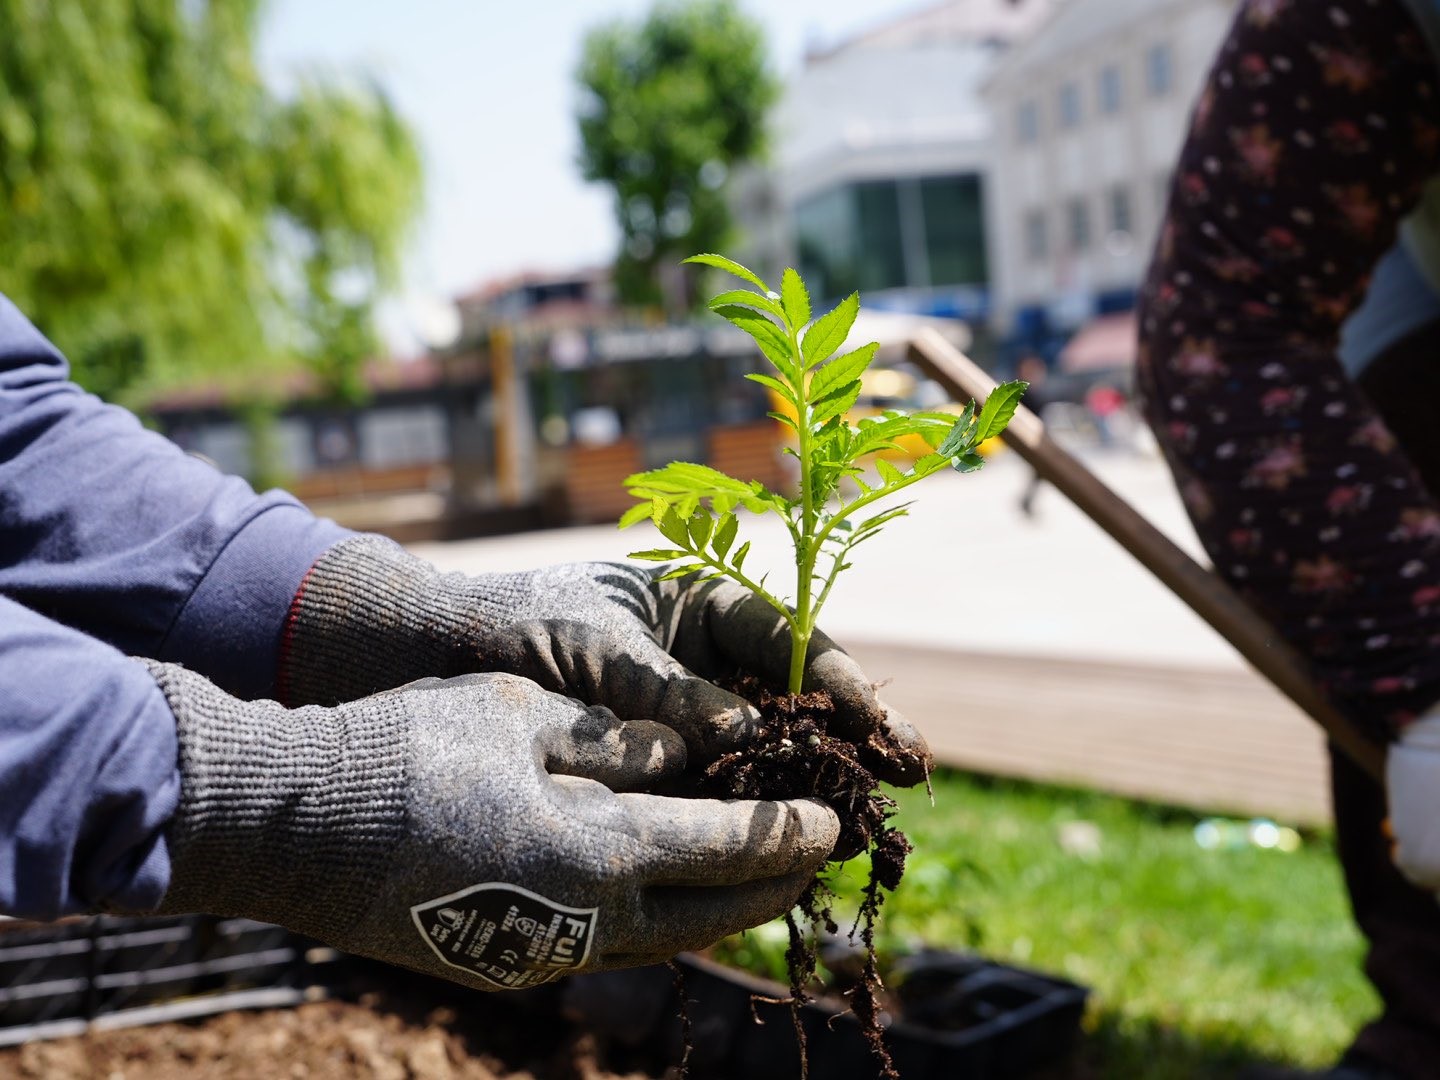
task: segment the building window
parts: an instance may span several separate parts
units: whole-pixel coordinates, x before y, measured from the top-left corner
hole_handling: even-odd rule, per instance
[[[1129,234],[1133,232],[1133,215],[1129,188],[1124,185],[1115,185],[1108,190],[1107,197],[1109,212],[1109,227],[1111,232],[1116,233]]]
[[[1153,97],[1163,97],[1171,91],[1173,80],[1173,67],[1171,46],[1162,43],[1152,46],[1147,50],[1145,59],[1147,92]]]
[[[1068,226],[1069,251],[1073,253],[1080,253],[1089,249],[1091,242],[1091,225],[1089,207],[1083,199],[1078,198],[1068,201],[1066,208]]]
[[[919,182],[920,203],[923,215],[925,252],[929,286],[986,284],[988,278],[984,232],[984,215],[981,185],[977,174],[921,178]]]
[[[1061,86],[1058,96],[1058,106],[1059,126],[1063,129],[1070,129],[1078,126],[1081,120],[1081,108],[1080,89],[1078,84],[1074,82],[1068,82]]]
[[[1120,67],[1112,64],[1105,67],[1099,72],[1098,89],[1098,105],[1101,114],[1110,115],[1118,113],[1122,106],[1122,79]]]
[[[983,194],[979,177],[973,174],[859,182],[838,187],[800,202],[795,211],[797,268],[810,286],[812,296],[832,302],[850,292],[945,285],[984,285],[988,277],[984,240]]]
[[[1018,141],[1023,144],[1035,143],[1039,136],[1039,111],[1035,101],[1024,101],[1018,107],[1016,117],[1016,128]]]
[[[1024,220],[1024,240],[1026,258],[1033,262],[1043,261],[1048,255],[1048,234],[1046,213],[1042,210],[1036,210],[1026,213]]]

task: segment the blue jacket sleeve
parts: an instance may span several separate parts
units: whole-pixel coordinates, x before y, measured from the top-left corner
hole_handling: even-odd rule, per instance
[[[157,907],[169,883],[170,864],[162,829],[175,810],[179,788],[175,723],[167,703],[146,668],[112,648],[0,597],[0,914],[43,919],[102,909],[144,911]]]
[[[346,531],[312,515],[284,492],[254,493],[247,484],[187,455],[163,437],[145,430],[129,412],[101,402],[69,381],[65,359],[4,297],[0,297],[0,595],[129,653],[184,664],[240,697],[272,696],[279,646],[290,604],[308,568]]]

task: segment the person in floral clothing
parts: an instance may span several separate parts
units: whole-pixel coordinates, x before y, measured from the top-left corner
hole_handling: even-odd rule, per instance
[[[1323,690],[1373,739],[1388,746],[1388,784],[1383,788],[1334,751],[1332,777],[1339,852],[1358,924],[1369,940],[1366,969],[1385,1005],[1337,1066],[1319,1075],[1344,1079],[1440,1077],[1440,708],[1440,427],[1440,185],[1426,194],[1440,167],[1440,3],[1436,0],[1250,0],[1242,4],[1198,102],[1173,180],[1167,216],[1141,299],[1137,386],[1197,531],[1219,572],[1307,658]],[[1390,815],[1397,849],[1382,825]],[[1254,1076],[1310,1075],[1262,1070]]]

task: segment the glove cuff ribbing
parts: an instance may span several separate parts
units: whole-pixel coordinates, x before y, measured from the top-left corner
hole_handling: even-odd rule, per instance
[[[341,708],[285,710],[271,701],[247,702],[231,697],[200,676],[177,666],[145,661],[177,719],[181,800],[166,833],[174,871],[161,913],[203,912],[272,921],[327,940],[354,924],[371,904],[374,882],[382,880],[405,829],[405,718],[398,699],[383,697]]]
[[[277,684],[280,699],[287,705],[332,704],[353,700],[425,677],[447,677],[475,670],[484,625],[503,622],[528,593],[533,574],[498,574],[471,578],[459,573],[445,574],[383,537],[363,535],[340,542],[318,560],[305,579],[292,604],[282,644]]]

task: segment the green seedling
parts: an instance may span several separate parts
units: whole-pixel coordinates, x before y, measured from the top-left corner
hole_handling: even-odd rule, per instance
[[[911,502],[885,505],[892,497],[947,467],[970,473],[984,464],[977,447],[1006,428],[1028,383],[1013,380],[997,387],[978,411],[973,400],[960,413],[888,411],[853,425],[847,418],[861,391],[861,376],[874,360],[879,344],[872,342],[840,355],[861,307],[855,292],[812,322],[809,293],[795,269],[785,269],[778,294],[748,268],[717,254],[699,254],[683,261],[723,270],[753,287],[726,291],[710,299],[708,308],[751,336],[774,372],[746,375],[775,394],[794,411],[768,414],[793,430],[795,445],[784,450],[799,460],[799,489],[792,497],[770,490],[760,481],[736,479],[701,463],[677,462],[626,478],[626,490],[640,501],[620,518],[621,529],[649,519],[673,546],[632,552],[631,558],[656,562],[681,561],[661,578],[729,576],[775,607],[788,625],[792,645],[787,690],[800,693],[806,656],[816,623],[839,575],[851,567],[851,552],[893,520],[906,515]],[[768,590],[766,575],[755,581],[744,569],[751,542],[737,544],[739,508],[758,514],[774,513],[784,522],[793,542],[796,575],[793,599],[789,602]],[[883,457],[874,457],[874,475],[861,464],[908,435],[918,435],[931,450],[904,470]]]

